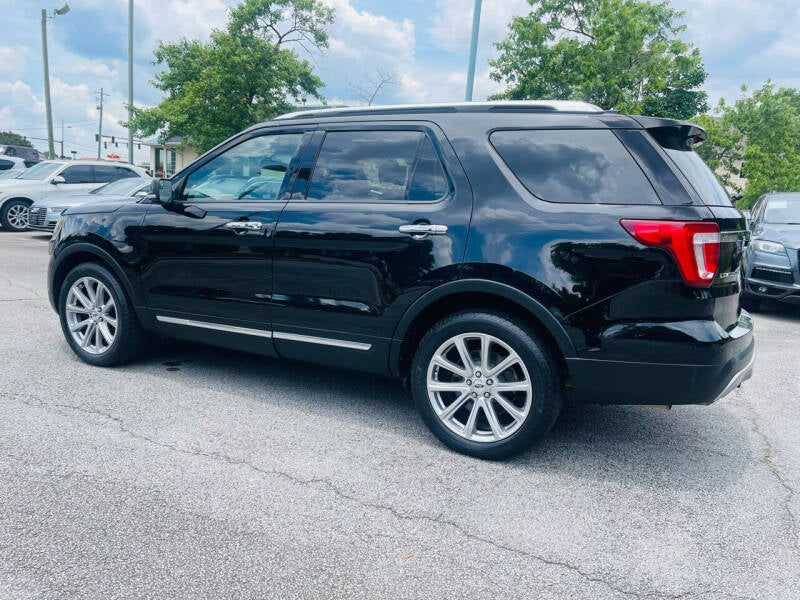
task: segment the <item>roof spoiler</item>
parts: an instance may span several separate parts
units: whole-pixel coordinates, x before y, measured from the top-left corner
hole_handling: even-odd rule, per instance
[[[654,117],[649,117],[630,115],[651,134],[662,147],[678,150],[691,150],[692,146],[705,141],[708,136],[706,131],[701,127],[690,122]]]

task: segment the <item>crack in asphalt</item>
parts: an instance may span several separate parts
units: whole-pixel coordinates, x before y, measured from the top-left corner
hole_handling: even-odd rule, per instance
[[[36,291],[36,290],[12,281],[12,279],[6,275],[0,273],[0,275],[10,286],[29,292],[39,299],[43,299],[45,298]]]
[[[457,522],[444,518],[443,512],[436,516],[403,512],[391,505],[368,501],[348,493],[326,478],[301,478],[287,472],[276,469],[266,469],[245,460],[235,458],[221,453],[186,449],[154,438],[130,429],[121,418],[106,412],[81,405],[60,404],[44,402],[35,396],[29,396],[33,401],[13,392],[11,396],[26,405],[45,409],[64,409],[99,416],[115,423],[120,431],[133,438],[185,455],[206,458],[235,466],[241,466],[263,475],[280,477],[293,483],[304,486],[314,485],[323,486],[335,495],[364,507],[387,512],[397,519],[408,521],[422,521],[452,528],[465,538],[488,545],[502,551],[538,561],[543,564],[568,570],[580,576],[584,581],[603,585],[614,592],[627,597],[682,599],[704,595],[710,592],[665,592],[657,590],[643,592],[624,588],[611,581],[592,574],[569,562],[553,559],[495,541],[470,532]]]
[[[795,491],[782,475],[773,459],[775,452],[772,442],[766,434],[760,428],[756,411],[750,402],[746,401],[744,404],[750,416],[748,419],[752,425],[751,430],[760,437],[766,450],[763,454],[759,461],[765,465],[773,477],[786,492],[782,504],[789,520],[793,546],[795,553],[800,554],[800,532],[798,529],[798,520],[791,508],[791,505],[795,495]]]

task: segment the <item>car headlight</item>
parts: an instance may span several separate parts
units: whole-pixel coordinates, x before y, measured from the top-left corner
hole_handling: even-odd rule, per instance
[[[48,215],[59,215],[66,210],[66,207],[48,207],[47,210]]]
[[[758,251],[778,255],[786,255],[785,247],[782,244],[775,242],[757,239],[752,241],[753,248]]]

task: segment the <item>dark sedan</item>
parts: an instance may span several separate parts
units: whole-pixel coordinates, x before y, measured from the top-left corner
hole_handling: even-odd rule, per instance
[[[771,193],[761,197],[753,209],[752,234],[752,241],[745,251],[745,276],[744,299],[750,308],[758,308],[762,299],[773,299],[789,303],[800,304],[800,257],[798,253],[800,248],[800,193]]]

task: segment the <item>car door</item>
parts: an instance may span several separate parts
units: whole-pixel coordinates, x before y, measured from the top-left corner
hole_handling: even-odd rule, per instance
[[[77,164],[73,165],[69,165],[60,171],[57,175],[64,178],[64,183],[59,183],[52,186],[52,192],[67,192],[76,194],[85,193],[101,185],[97,178],[94,165],[88,164]]]
[[[358,364],[360,369],[386,373],[388,366],[388,353],[395,326],[406,308],[425,291],[455,276],[463,257],[472,204],[471,190],[454,152],[442,133],[430,124],[374,124],[357,127],[351,125],[327,126],[315,135],[316,161],[305,164],[296,181],[291,199],[281,215],[275,237],[273,337],[279,355],[343,366]]]
[[[169,334],[274,355],[270,338],[270,309],[272,286],[272,249],[274,228],[281,210],[289,196],[294,164],[304,136],[303,130],[252,133],[235,139],[174,181],[174,193],[181,199],[168,205],[154,204],[147,210],[141,235],[146,251],[142,276],[142,284],[148,308],[159,327]]]

